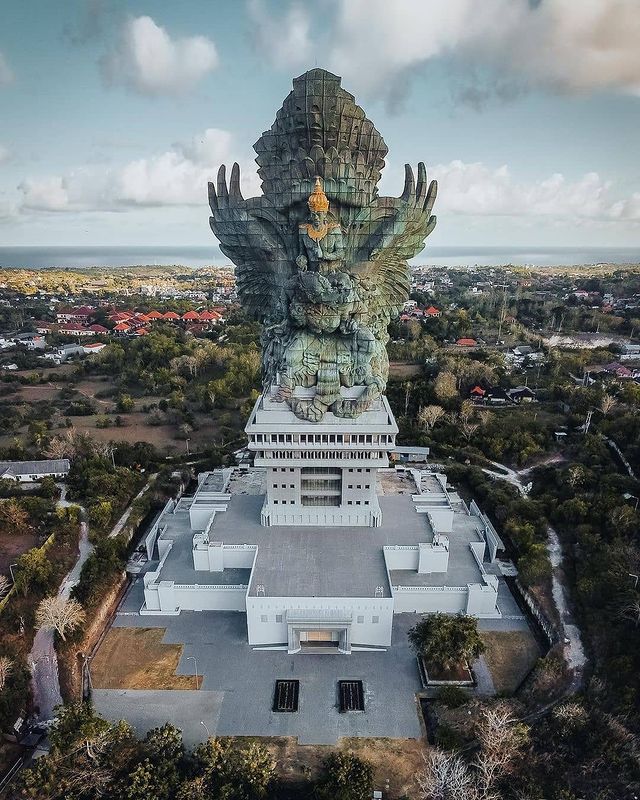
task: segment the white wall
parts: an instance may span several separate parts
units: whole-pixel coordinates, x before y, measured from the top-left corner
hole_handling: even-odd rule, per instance
[[[351,645],[390,646],[393,617],[393,598],[316,598],[247,597],[247,623],[249,644],[256,645],[282,644],[288,642],[287,610],[338,610],[352,613],[351,634]],[[326,621],[326,628],[331,629],[331,623],[329,617]],[[276,615],[281,615],[282,621],[276,623]],[[371,620],[376,615],[379,620],[376,624]],[[267,618],[265,622],[261,621],[263,616]]]
[[[450,613],[465,613],[467,608],[467,587],[393,587],[394,601],[394,613],[408,612],[417,613],[433,613],[437,612]]]
[[[397,545],[395,546],[384,546],[383,551],[386,564],[387,570],[413,570],[417,571],[419,559],[418,555],[419,553],[418,546],[410,545],[401,546]]]

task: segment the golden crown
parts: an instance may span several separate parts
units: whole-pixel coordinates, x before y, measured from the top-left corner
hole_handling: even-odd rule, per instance
[[[311,211],[316,212],[327,212],[329,208],[329,201],[323,190],[321,182],[319,177],[316,178],[314,189],[308,200],[308,206]]]

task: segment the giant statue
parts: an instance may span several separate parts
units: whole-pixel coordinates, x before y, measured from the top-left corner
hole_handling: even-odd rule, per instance
[[[389,368],[386,347],[389,321],[399,314],[411,287],[407,261],[421,251],[437,220],[431,213],[437,190],[435,181],[428,182],[424,164],[419,162],[416,181],[412,168],[405,164],[405,182],[401,197],[379,197],[377,187],[388,150],[380,134],[350,94],[341,87],[339,76],[315,68],[296,79],[272,126],[255,144],[263,195],[246,199],[241,196],[239,166],[234,163],[227,186],[225,166],[219,168],[216,185],[209,183],[210,224],[224,254],[235,263],[238,295],[249,314],[263,324],[263,388],[290,407],[298,418],[318,423],[328,410],[338,417],[356,417],[384,392]],[[356,391],[340,391],[344,386]]]

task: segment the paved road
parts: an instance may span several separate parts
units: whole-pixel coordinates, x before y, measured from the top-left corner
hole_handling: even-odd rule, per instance
[[[49,630],[37,630],[29,657],[32,673],[31,681],[34,704],[38,712],[37,716],[39,720],[48,720],[53,718],[55,706],[62,703],[59,681],[57,657],[54,646],[54,633]],[[69,598],[72,589],[78,581],[82,567],[93,549],[88,539],[88,524],[83,520],[80,524],[79,553],[77,560],[70,572],[64,578],[59,588],[58,595],[65,599]],[[65,501],[66,490],[57,504],[65,508],[72,504]],[[85,510],[80,506],[83,516]]]

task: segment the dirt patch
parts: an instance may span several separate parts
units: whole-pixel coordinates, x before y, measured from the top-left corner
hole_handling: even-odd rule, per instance
[[[37,546],[39,541],[37,535],[30,533],[18,535],[16,534],[2,534],[0,537],[0,574],[5,575],[9,575],[9,566],[15,563],[19,557],[30,549]]]
[[[341,738],[336,746],[322,745],[300,745],[295,737],[262,737],[256,740],[249,737],[234,737],[232,741],[242,744],[255,740],[270,751],[277,763],[277,771],[284,784],[273,800],[300,800],[302,789],[308,789],[308,781],[317,779],[321,773],[323,760],[333,751],[349,751],[371,762],[374,768],[374,788],[382,791],[386,800],[400,800],[407,797],[417,797],[418,787],[414,775],[424,767],[423,755],[428,747],[423,740],[411,739],[364,738]]]
[[[484,656],[490,671],[497,692],[513,693],[528,674],[542,654],[539,646],[531,632],[527,631],[481,631],[481,637],[486,647]]]
[[[166,628],[110,628],[91,663],[91,675],[94,688],[123,689],[156,689],[160,690],[185,689],[196,689],[196,677],[191,675],[176,675],[176,671],[183,649],[182,645],[162,643]],[[202,683],[202,676],[198,676],[198,689]]]

